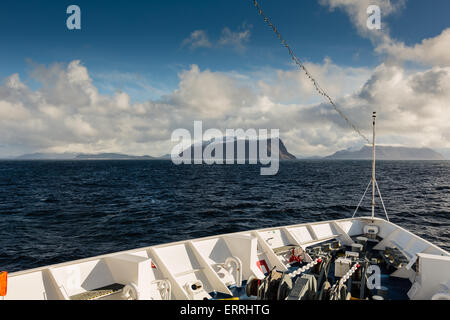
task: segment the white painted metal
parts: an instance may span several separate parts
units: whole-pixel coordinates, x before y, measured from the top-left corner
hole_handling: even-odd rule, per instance
[[[371,215],[372,219],[374,217],[375,207],[375,187],[376,189],[375,180],[375,165],[376,161],[375,156],[375,140],[376,134],[375,136],[376,130],[375,132],[376,124],[376,112],[373,112],[373,131],[372,160],[372,187],[372,196],[371,211]]]
[[[367,192],[370,185],[372,185],[371,213],[371,217],[374,218],[375,212],[375,198],[376,190],[378,191],[378,195],[380,199],[387,221],[389,221],[389,217],[379,188],[376,179],[376,149],[376,112],[373,112],[373,126],[372,149],[372,174],[371,179],[364,192],[362,197],[359,202],[352,216],[352,218],[355,216]]]
[[[409,260],[404,270],[398,271],[399,275],[410,279],[412,286],[408,296],[412,299],[427,299],[446,296],[442,291],[442,284],[450,282],[450,254],[444,250],[400,227],[380,218],[361,217],[355,218],[287,226],[221,235],[142,248],[27,270],[10,274],[8,280],[8,293],[4,300],[25,299],[38,299],[65,300],[74,295],[116,283],[129,286],[137,291],[139,299],[191,299],[210,298],[209,293],[213,291],[230,294],[228,286],[238,284],[252,276],[262,279],[265,273],[275,266],[282,270],[287,270],[287,261],[285,256],[276,253],[275,249],[289,245],[300,245],[303,249],[330,239],[346,241],[352,237],[365,234],[367,230],[374,229],[382,239],[375,248],[381,250],[388,246],[396,246]],[[230,267],[230,261],[238,261],[241,276]],[[125,299],[124,295],[117,293],[103,299]],[[411,267],[417,258],[418,270],[417,274]],[[193,289],[192,284],[197,284],[202,290]],[[435,295],[441,291],[441,296]]]

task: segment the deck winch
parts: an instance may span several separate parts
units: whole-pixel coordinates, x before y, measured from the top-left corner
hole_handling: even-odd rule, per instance
[[[261,300],[333,300],[350,299],[354,300],[367,299],[389,299],[389,290],[384,285],[373,289],[368,280],[374,269],[387,271],[391,268],[396,269],[407,261],[401,251],[393,247],[388,247],[384,250],[375,250],[374,248],[379,241],[377,238],[369,239],[365,236],[359,236],[352,239],[351,243],[344,245],[338,240],[332,240],[304,249],[295,249],[295,246],[286,246],[274,249],[275,253],[286,258],[286,252],[290,254],[288,272],[278,270],[274,267],[262,280],[253,276],[247,281],[246,292],[248,297],[255,297]]]
[[[292,278],[289,274],[277,271],[273,268],[269,273],[262,281],[256,278],[249,279],[246,286],[246,291],[248,296],[256,296],[260,300],[284,300],[292,289]]]

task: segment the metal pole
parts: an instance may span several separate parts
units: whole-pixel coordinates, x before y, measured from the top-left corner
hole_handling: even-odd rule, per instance
[[[375,173],[375,126],[376,116],[376,112],[373,112],[373,136],[372,155],[372,218],[374,218],[375,204],[375,190],[376,186]]]

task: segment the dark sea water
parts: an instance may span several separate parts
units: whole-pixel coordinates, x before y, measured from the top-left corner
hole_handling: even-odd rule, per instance
[[[370,179],[371,161],[306,161],[282,162],[277,176],[259,176],[259,166],[249,165],[220,166],[194,165],[175,166],[169,161],[0,161],[0,269],[11,272],[113,252],[180,240],[252,229],[350,217]],[[391,221],[445,249],[450,250],[450,162],[378,161],[377,166],[377,178]],[[367,197],[358,215],[370,215],[370,201]],[[377,207],[377,215],[383,217],[382,207]]]

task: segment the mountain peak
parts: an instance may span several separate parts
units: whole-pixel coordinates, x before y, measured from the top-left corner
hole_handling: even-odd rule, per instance
[[[239,139],[231,137],[227,137],[229,138],[222,141],[214,141],[214,139],[209,141],[203,141],[202,146],[202,153],[206,146],[211,144],[215,144],[217,149],[217,145],[222,145],[224,160],[226,156],[226,150],[233,148],[235,160],[238,155],[237,149],[238,141],[243,141],[245,146],[245,160],[248,160],[249,155],[250,141],[258,141],[262,139]],[[297,158],[288,151],[283,142],[280,138],[273,138],[279,140],[279,160],[294,160]],[[267,156],[271,154],[271,138],[267,138]],[[183,151],[180,156],[185,152],[190,149],[191,158],[195,157],[194,156],[194,148],[195,144],[192,144],[189,148]],[[259,155],[259,143],[257,143],[257,151]],[[199,146],[201,144],[197,144]]]

